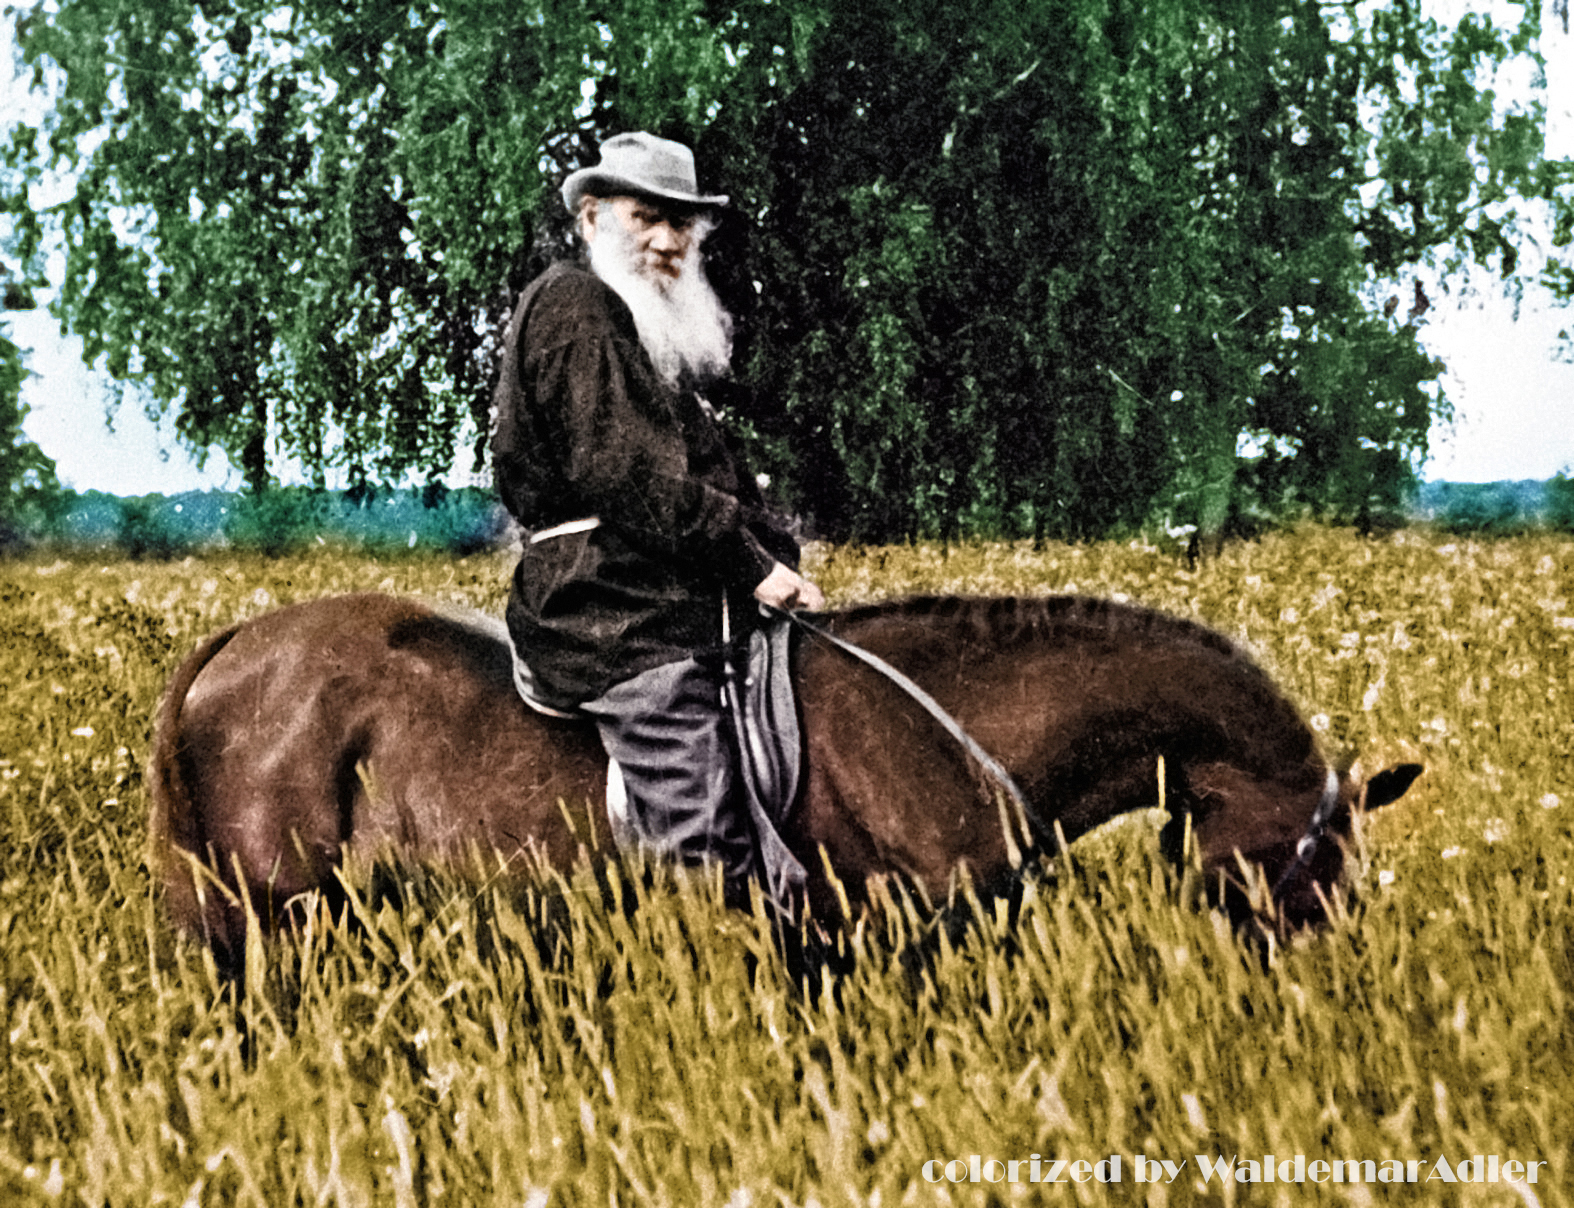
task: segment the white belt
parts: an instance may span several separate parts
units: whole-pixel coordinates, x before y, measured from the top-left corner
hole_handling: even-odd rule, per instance
[[[601,522],[599,518],[593,516],[565,522],[547,529],[532,533],[529,538],[529,544],[536,544],[550,539],[592,530],[600,526]]]

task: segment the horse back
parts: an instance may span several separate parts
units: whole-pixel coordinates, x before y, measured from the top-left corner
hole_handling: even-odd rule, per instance
[[[445,614],[416,601],[377,595],[328,597],[267,614],[207,639],[176,672],[159,707],[148,780],[154,803],[153,832],[174,921],[191,930],[200,920],[212,934],[214,907],[203,914],[184,852],[277,913],[290,898],[312,888],[330,888],[343,854],[393,849],[421,860],[462,860],[477,850],[517,860],[533,854],[559,867],[571,865],[581,844],[593,838],[586,802],[599,794],[605,766],[593,730],[537,716],[524,706],[513,689],[507,637],[483,618]]]

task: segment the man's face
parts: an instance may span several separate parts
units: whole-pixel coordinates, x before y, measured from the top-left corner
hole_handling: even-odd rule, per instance
[[[668,205],[646,198],[627,195],[608,199],[585,198],[580,211],[580,228],[588,248],[590,269],[623,299],[633,316],[640,341],[658,375],[676,388],[682,380],[710,381],[727,372],[731,354],[731,322],[704,273],[699,252],[712,223],[709,214],[684,205]]]
[[[588,205],[581,214],[581,231],[588,245],[595,241],[608,217],[620,224],[628,243],[633,270],[659,287],[677,280],[682,274],[684,263],[693,243],[696,229],[696,216],[692,211],[665,206],[655,200],[631,196],[609,198],[607,211],[595,204]]]

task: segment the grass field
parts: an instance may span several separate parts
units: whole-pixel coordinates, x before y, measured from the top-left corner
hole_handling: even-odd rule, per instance
[[[235,618],[325,593],[381,587],[499,610],[508,566],[504,556],[378,560],[329,552],[277,561],[220,554],[182,562],[19,561],[0,565],[5,686],[0,778],[0,1203],[102,1205],[910,1205],[991,1203],[1557,1205],[1574,1202],[1573,888],[1574,860],[1574,541],[1542,536],[1479,543],[1412,530],[1379,540],[1312,528],[1239,546],[1193,571],[1174,553],[1139,544],[816,550],[811,568],[836,605],[917,591],[1115,594],[1202,619],[1249,644],[1337,750],[1371,768],[1416,759],[1428,772],[1403,801],[1368,821],[1354,868],[1355,903],[1329,928],[1261,961],[1197,902],[1196,884],[1158,859],[1152,820],[1113,828],[1076,847],[1069,872],[1030,885],[1014,931],[987,906],[964,944],[940,943],[931,974],[915,981],[893,955],[913,918],[851,937],[860,959],[836,992],[805,1001],[783,979],[758,921],[724,912],[705,891],[652,889],[632,917],[603,907],[581,874],[533,889],[497,884],[479,893],[437,879],[395,899],[362,899],[351,935],[325,916],[270,949],[238,1014],[201,950],[167,935],[145,864],[145,799],[140,779],[152,708],[164,679],[197,636]],[[531,935],[549,894],[571,902],[562,951],[543,960]]]

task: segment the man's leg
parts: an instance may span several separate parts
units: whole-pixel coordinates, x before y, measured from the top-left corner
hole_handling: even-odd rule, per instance
[[[621,683],[580,708],[595,720],[609,754],[619,764],[629,796],[630,819],[643,847],[662,857],[686,865],[721,863],[730,903],[747,903],[747,878],[756,871],[753,838],[743,800],[735,783],[735,753],[721,695],[720,673],[691,658],[652,669]]]

